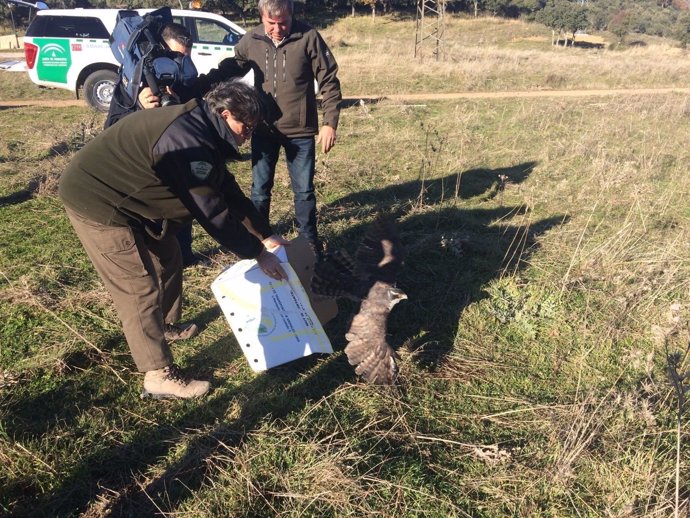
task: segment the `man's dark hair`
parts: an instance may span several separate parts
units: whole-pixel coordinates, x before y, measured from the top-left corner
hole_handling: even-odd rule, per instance
[[[209,107],[214,113],[219,114],[226,110],[230,111],[235,119],[249,126],[254,127],[263,119],[263,105],[256,89],[237,80],[231,80],[219,83],[212,88],[205,97]]]
[[[161,38],[167,43],[171,41],[175,41],[187,48],[191,48],[193,43],[191,35],[185,26],[177,23],[168,23],[163,28],[161,32]]]

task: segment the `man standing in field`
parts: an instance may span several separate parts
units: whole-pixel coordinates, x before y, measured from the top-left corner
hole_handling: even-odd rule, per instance
[[[233,176],[226,169],[226,159],[239,156],[239,146],[249,137],[261,118],[262,107],[256,90],[239,82],[220,83],[202,100],[193,100],[185,104],[140,111],[131,115],[104,131],[77,153],[61,177],[58,194],[65,205],[69,219],[102,281],[111,295],[137,368],[144,373],[144,394],[157,398],[189,398],[201,396],[209,390],[209,382],[184,378],[173,362],[169,342],[191,338],[199,332],[195,324],[179,325],[182,301],[182,259],[175,235],[178,227],[195,219],[214,239],[240,257],[253,258],[270,278],[286,278],[279,259],[268,250],[288,242],[273,232],[267,221],[241,191]]]
[[[293,0],[259,0],[258,6],[262,24],[245,34],[235,48],[235,58],[240,65],[249,64],[254,69],[256,83],[264,92],[269,105],[268,121],[256,128],[252,138],[252,154],[253,176],[251,199],[261,214],[268,218],[276,165],[281,147],[284,149],[294,197],[295,216],[299,227],[299,233],[306,238],[318,256],[322,249],[317,230],[316,202],[314,186],[315,162],[315,135],[323,153],[328,153],[335,144],[341,94],[337,64],[330,50],[319,33],[309,25],[293,19]],[[318,82],[322,98],[323,124],[319,127],[314,79]]]

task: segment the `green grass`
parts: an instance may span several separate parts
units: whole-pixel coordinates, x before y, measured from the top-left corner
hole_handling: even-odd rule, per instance
[[[337,353],[300,360],[258,375],[251,372],[211,293],[209,284],[234,257],[211,251],[215,244],[196,226],[194,248],[213,257],[213,266],[185,271],[185,318],[200,322],[203,332],[190,342],[174,344],[175,358],[193,374],[210,379],[215,390],[201,402],[139,400],[140,382],[109,300],[70,227],[54,191],[60,172],[75,152],[99,130],[103,117],[85,108],[13,108],[0,111],[0,225],[0,514],[11,516],[131,516],[336,517],[671,516],[674,510],[676,396],[665,375],[667,350],[684,351],[689,341],[687,296],[690,280],[690,227],[687,135],[690,128],[687,100],[681,95],[441,101],[409,104],[387,100],[343,109],[336,148],[316,161],[321,228],[330,248],[354,248],[375,211],[395,213],[408,255],[398,283],[410,298],[396,307],[390,319],[390,339],[401,355],[399,387],[370,387],[358,381],[342,352],[351,304],[341,304],[340,316],[326,327]],[[493,57],[522,51],[515,39],[541,31],[537,26],[461,20],[468,48],[478,48],[481,33]],[[627,81],[621,62],[636,59],[636,49],[610,52],[575,50],[576,59],[600,63],[601,78],[589,69],[586,85],[607,84],[609,76],[632,87],[639,78],[633,68]],[[283,167],[277,181],[272,221],[293,237],[291,191]],[[381,19],[382,31],[368,31],[373,47],[404,39],[410,24]],[[358,74],[390,78],[376,83],[398,92],[410,85],[383,66]],[[546,41],[525,76],[546,76],[553,51]],[[373,85],[343,65],[343,88],[351,91]],[[668,50],[660,46],[651,71],[646,86],[662,75]],[[681,448],[681,503],[686,507],[688,448]],[[335,50],[341,64],[368,58],[362,49]],[[367,27],[369,19],[342,20],[326,32]],[[230,166],[246,189],[251,181],[248,162]],[[684,415],[681,439],[688,440]]]
[[[74,94],[67,90],[54,88],[40,87],[32,82],[29,78],[27,73],[23,72],[9,72],[4,70],[0,72],[0,82],[3,87],[0,91],[0,101],[5,101],[31,99],[41,99],[46,100],[53,99],[66,100],[75,98]],[[16,58],[23,59],[23,56]]]

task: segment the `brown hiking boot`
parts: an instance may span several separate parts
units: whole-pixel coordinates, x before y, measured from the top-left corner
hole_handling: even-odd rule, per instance
[[[172,342],[180,340],[186,340],[195,336],[199,333],[198,326],[193,323],[189,324],[178,325],[174,324],[165,324],[164,333],[165,338],[168,342]]]
[[[144,380],[144,389],[141,395],[142,398],[151,397],[155,399],[176,398],[183,398],[181,399],[193,398],[205,395],[209,390],[211,384],[207,381],[196,380],[185,378],[176,365],[171,365],[161,369],[146,372]]]

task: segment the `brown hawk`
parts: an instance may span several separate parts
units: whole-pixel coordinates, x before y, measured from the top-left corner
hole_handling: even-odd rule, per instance
[[[356,366],[355,372],[369,382],[377,384],[393,384],[399,372],[396,363],[397,355],[386,340],[388,314],[396,303],[407,298],[406,294],[395,286],[395,277],[405,255],[393,219],[379,217],[369,227],[353,259],[347,252],[342,251],[326,254],[324,260],[316,263],[311,285],[312,291],[316,294],[335,298],[346,297],[360,302],[360,306],[345,336],[348,342],[345,352],[351,365]]]

